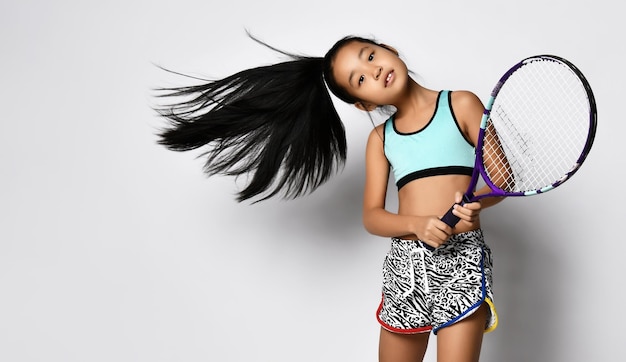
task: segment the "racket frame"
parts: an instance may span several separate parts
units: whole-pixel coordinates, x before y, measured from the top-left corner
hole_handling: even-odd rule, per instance
[[[500,79],[492,91],[483,113],[480,125],[478,139],[475,149],[476,156],[474,168],[468,188],[463,196],[462,204],[474,202],[487,197],[509,197],[538,195],[549,191],[559,186],[569,179],[578,171],[588,155],[594,140],[597,126],[597,109],[594,95],[589,83],[583,74],[573,63],[559,56],[545,54],[528,57],[522,60],[509,69]],[[579,79],[586,93],[589,103],[589,128],[587,140],[579,157],[570,170],[559,179],[552,183],[540,189],[514,192],[508,192],[497,187],[489,178],[483,162],[483,153],[484,139],[492,108],[499,93],[505,83],[517,70],[535,61],[554,61],[566,65]],[[452,213],[455,204],[440,219],[453,228],[461,219]],[[473,194],[478,183],[480,176],[492,192],[479,195]]]

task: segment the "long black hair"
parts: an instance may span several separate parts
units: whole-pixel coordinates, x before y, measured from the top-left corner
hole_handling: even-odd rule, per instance
[[[345,131],[326,86],[341,100],[351,104],[358,101],[338,85],[332,75],[333,63],[337,53],[346,43],[359,41],[377,44],[371,40],[352,36],[343,38],[333,45],[324,57],[314,57],[292,54],[279,50],[257,39],[248,33],[252,39],[273,50],[288,56],[291,60],[275,64],[248,69],[219,80],[210,81],[197,85],[169,88],[160,88],[158,97],[181,97],[187,100],[158,107],[156,111],[168,120],[168,125],[158,133],[158,143],[174,151],[187,151],[207,146],[207,150],[201,155],[206,157],[204,171],[209,175],[221,174],[233,176],[247,175],[252,176],[245,188],[238,193],[237,200],[242,201],[256,197],[261,201],[281,193],[284,198],[295,198],[311,192],[329,179],[345,162],[347,151]]]

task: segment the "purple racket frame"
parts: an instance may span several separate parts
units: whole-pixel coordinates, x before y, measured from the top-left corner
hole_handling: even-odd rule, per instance
[[[530,196],[544,193],[557,187],[572,177],[580,168],[589,153],[593,143],[595,136],[597,124],[597,109],[594,94],[587,80],[581,71],[573,64],[567,60],[561,57],[553,55],[536,55],[524,59],[509,69],[500,79],[492,91],[482,116],[476,149],[476,155],[474,168],[468,189],[463,196],[462,204],[474,202],[487,197]],[[569,171],[558,180],[547,186],[540,189],[534,190],[515,192],[508,192],[497,187],[490,179],[482,163],[484,138],[492,107],[499,92],[504,84],[514,72],[526,65],[537,60],[544,61],[554,61],[565,65],[571,69],[579,78],[586,92],[589,102],[590,107],[589,118],[589,127],[587,140],[582,152],[578,159]],[[448,225],[454,227],[461,219],[452,213],[455,203],[441,219]],[[488,194],[474,195],[474,190],[478,183],[479,175],[483,179],[485,183],[491,190]]]

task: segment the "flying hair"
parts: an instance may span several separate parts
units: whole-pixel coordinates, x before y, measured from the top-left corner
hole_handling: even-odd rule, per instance
[[[344,127],[330,97],[329,89],[341,100],[350,103],[358,102],[337,84],[332,76],[332,64],[336,54],[343,44],[356,40],[374,43],[370,40],[354,37],[346,37],[335,44],[324,57],[313,57],[288,53],[267,44],[247,33],[251,39],[272,50],[289,57],[288,61],[244,70],[219,80],[207,80],[198,85],[157,89],[157,97],[180,100],[154,108],[168,122],[158,133],[158,143],[174,151],[187,151],[202,148],[207,148],[200,156],[205,158],[204,170],[207,175],[249,176],[247,184],[237,195],[237,202],[257,198],[256,202],[279,195],[284,198],[291,199],[310,193],[324,183],[345,164],[347,147]]]

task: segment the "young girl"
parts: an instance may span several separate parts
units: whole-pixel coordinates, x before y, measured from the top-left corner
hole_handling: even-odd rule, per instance
[[[243,71],[226,78],[195,86],[168,89],[165,96],[188,96],[188,100],[159,110],[171,123],[160,135],[160,143],[173,150],[183,151],[209,145],[205,170],[210,174],[251,175],[251,180],[239,194],[240,201],[256,197],[262,200],[280,193],[285,197],[296,197],[313,190],[327,180],[346,157],[346,144],[344,130],[326,87],[341,100],[368,112],[382,106],[393,106],[396,111],[387,121],[371,130],[366,149],[366,176],[363,207],[363,225],[372,234],[391,238],[391,247],[383,266],[382,301],[376,315],[380,326],[379,361],[419,361],[423,359],[431,331],[437,335],[437,361],[478,361],[484,332],[494,329],[497,322],[492,293],[492,266],[490,249],[484,244],[479,217],[480,210],[499,202],[494,197],[463,205],[458,204],[469,183],[483,106],[475,95],[467,91],[437,91],[424,88],[410,77],[407,67],[393,47],[360,37],[347,37],[337,42],[323,58],[289,55],[293,60]],[[384,209],[390,172],[394,175],[398,191],[398,210],[394,213]],[[455,202],[454,214],[461,220],[453,229],[439,219]]]

